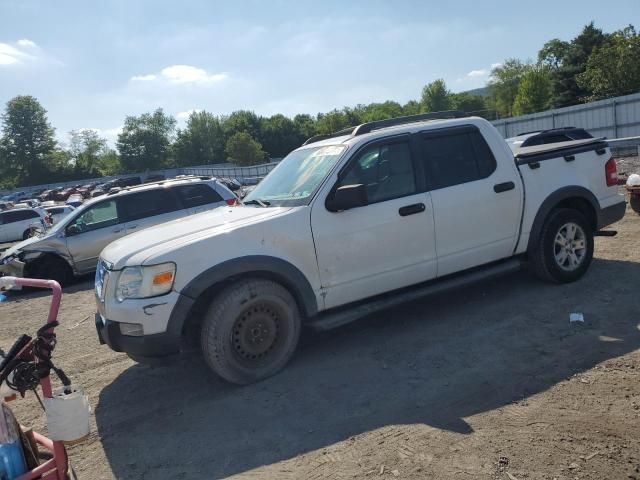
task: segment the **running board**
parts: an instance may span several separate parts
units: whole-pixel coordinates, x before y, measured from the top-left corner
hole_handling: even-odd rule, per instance
[[[518,271],[523,267],[523,261],[515,257],[506,261],[493,264],[443,278],[430,281],[420,286],[401,290],[397,293],[386,294],[382,297],[378,296],[371,300],[353,306],[341,307],[340,310],[322,313],[307,324],[311,328],[318,331],[326,331],[352,322],[370,314],[398,305],[433,295],[442,293],[463,287],[473,283],[490,279]]]

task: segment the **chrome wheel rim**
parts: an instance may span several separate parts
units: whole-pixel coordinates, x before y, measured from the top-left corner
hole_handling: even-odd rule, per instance
[[[573,271],[580,267],[584,260],[587,251],[586,236],[584,231],[580,225],[572,222],[568,222],[559,229],[555,237],[554,244],[554,255],[555,261],[559,268],[565,271]]]

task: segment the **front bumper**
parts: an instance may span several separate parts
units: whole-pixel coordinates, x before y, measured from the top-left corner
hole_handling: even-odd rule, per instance
[[[18,260],[15,258],[4,264],[0,265],[0,274],[6,276],[24,277],[24,273],[25,263]]]
[[[123,335],[120,330],[120,324],[103,318],[99,313],[95,313],[95,323],[99,341],[102,344],[106,344],[113,350],[117,352],[125,352],[135,359],[144,362],[144,359],[149,358],[165,357],[180,352],[180,337],[169,333],[159,333],[150,335],[138,336],[133,336]]]

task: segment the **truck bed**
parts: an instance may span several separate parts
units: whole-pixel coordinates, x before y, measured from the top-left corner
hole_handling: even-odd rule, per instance
[[[516,150],[514,156],[518,165],[524,165],[537,162],[548,159],[560,157],[565,157],[593,150],[605,149],[608,145],[604,138],[592,138],[586,139],[525,147]]]

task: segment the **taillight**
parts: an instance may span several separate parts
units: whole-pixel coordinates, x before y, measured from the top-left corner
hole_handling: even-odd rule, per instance
[[[236,197],[231,199],[227,199],[226,202],[229,206],[234,206],[238,204]]]
[[[605,167],[605,172],[606,182],[607,186],[616,186],[618,183],[618,178],[616,160],[612,157],[606,162]]]

